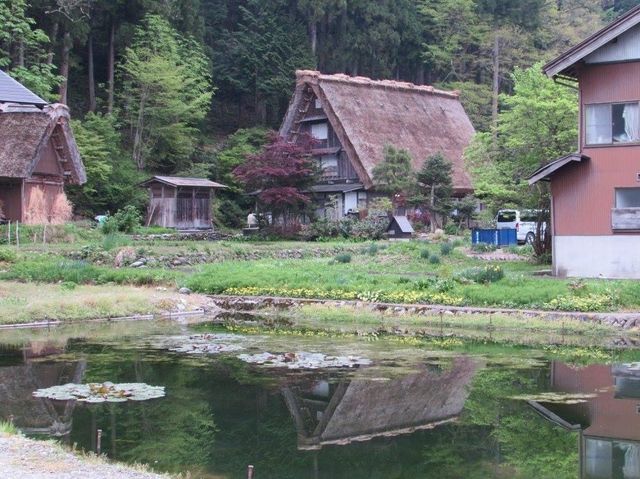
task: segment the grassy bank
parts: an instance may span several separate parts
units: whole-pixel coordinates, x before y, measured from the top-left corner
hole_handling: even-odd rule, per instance
[[[140,314],[153,314],[174,309],[178,300],[175,292],[159,291],[149,288],[102,286],[58,284],[44,284],[0,282],[0,324],[13,324],[47,320],[69,321],[100,318],[119,317]]]

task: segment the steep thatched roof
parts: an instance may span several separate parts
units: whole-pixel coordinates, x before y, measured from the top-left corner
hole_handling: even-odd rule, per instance
[[[302,417],[300,406],[304,401],[292,396],[287,388],[283,391],[285,400],[297,423],[300,449],[317,449],[327,445],[339,445],[359,441],[366,441],[379,437],[390,437],[436,427],[456,420],[461,413],[468,394],[468,389],[479,364],[473,358],[459,357],[454,360],[450,368],[440,372],[427,369],[388,381],[374,381],[367,379],[355,379],[342,383],[337,387],[325,409],[321,411],[320,418],[310,431]]]
[[[441,153],[454,165],[454,188],[458,194],[472,191],[471,181],[464,167],[463,153],[474,133],[474,129],[460,102],[458,93],[439,90],[429,86],[419,86],[408,83],[387,80],[377,81],[362,77],[351,77],[342,74],[324,75],[318,71],[297,71],[297,87],[280,131],[281,136],[288,137],[300,119],[305,90],[310,88],[320,100],[332,126],[366,188],[373,187],[372,177],[374,167],[383,161],[383,147],[389,145],[408,150],[413,160],[413,166],[417,171],[430,155]]]
[[[0,177],[19,178],[26,178],[30,177],[38,162],[44,149],[54,133],[58,136],[65,155],[68,161],[68,182],[78,184],[86,183],[86,173],[69,124],[69,117],[68,108],[61,104],[46,105],[41,111],[33,107],[16,108],[9,104],[0,104]]]

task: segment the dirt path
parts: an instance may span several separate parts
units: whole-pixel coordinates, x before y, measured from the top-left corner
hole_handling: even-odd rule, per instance
[[[18,435],[7,435],[0,433],[0,477],[8,479],[95,479],[113,478],[132,479],[169,479],[170,476],[157,474],[145,471],[140,467],[133,467],[109,462],[104,459],[93,456],[84,456],[71,453],[52,441],[37,441]]]

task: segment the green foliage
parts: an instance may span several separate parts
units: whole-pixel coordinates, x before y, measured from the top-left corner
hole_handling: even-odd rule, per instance
[[[15,251],[6,247],[0,247],[0,263],[4,262],[5,263],[12,263],[16,261],[17,260],[17,256],[15,252]]]
[[[383,153],[383,161],[374,167],[373,172],[373,179],[379,190],[391,194],[406,194],[413,189],[414,181],[414,177],[411,162],[411,157],[408,151],[403,149],[397,149],[390,145],[385,145]]]
[[[497,246],[495,244],[489,243],[476,243],[471,246],[472,251],[478,253],[484,253],[493,252],[497,250]]]
[[[191,37],[178,34],[165,19],[157,15],[146,15],[142,25],[136,28],[131,46],[126,48],[120,68],[123,87],[121,97],[124,123],[131,132],[134,160],[139,169],[149,167],[170,173],[184,168],[185,162],[195,150],[198,123],[206,116],[213,92],[208,61],[201,46]]]
[[[105,235],[110,235],[117,232],[121,232],[130,234],[134,232],[141,224],[142,217],[138,209],[133,206],[129,205],[118,211],[107,219],[101,227],[102,230]]]
[[[431,255],[429,250],[425,248],[420,251],[420,258],[423,259],[429,259]]]
[[[451,212],[452,208],[451,196],[453,191],[452,172],[452,164],[441,154],[439,153],[428,157],[418,173],[417,178],[418,183],[417,194],[413,201],[423,206],[431,213],[432,221],[432,229],[438,222],[438,217],[445,218]]]
[[[452,243],[447,242],[440,244],[440,252],[442,256],[447,256],[453,251],[454,247]]]
[[[489,266],[468,268],[458,273],[457,278],[463,281],[470,281],[481,284],[495,283],[504,277],[504,271],[501,266],[497,265],[487,265]]]
[[[145,178],[135,168],[134,164],[125,155],[121,148],[121,138],[117,129],[116,118],[112,115],[96,114],[89,112],[83,120],[72,120],[72,126],[76,142],[84,163],[87,174],[87,183],[81,186],[74,186],[69,189],[69,196],[78,211],[89,216],[115,211],[127,205],[135,205],[140,207],[146,199],[145,191],[137,185]]]
[[[16,427],[10,422],[0,420],[0,433],[4,434],[13,435],[18,433],[18,431]]]
[[[268,141],[268,130],[260,127],[239,129],[225,140],[221,150],[215,156],[215,161],[212,169],[213,179],[226,185],[234,191],[239,192],[241,188],[232,172],[238,166],[244,162],[249,155],[253,155],[259,153]]]
[[[53,100],[52,90],[60,83],[61,79],[55,72],[55,66],[45,61],[47,54],[45,48],[49,43],[49,38],[42,29],[35,27],[36,21],[26,14],[29,6],[25,0],[2,0],[0,4],[0,49],[0,67],[32,91],[47,100]],[[19,51],[23,52],[16,55]]]
[[[437,254],[433,254],[429,256],[429,262],[432,264],[437,265],[435,264],[440,264],[441,261],[439,256]]]
[[[335,256],[334,261],[336,261],[334,262],[346,264],[344,263],[350,263],[352,259],[351,254],[347,253],[342,253]]]

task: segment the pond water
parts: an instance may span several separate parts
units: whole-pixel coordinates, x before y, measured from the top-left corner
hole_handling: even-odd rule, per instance
[[[248,464],[255,467],[254,479],[317,478],[609,478],[640,478],[640,370],[633,350],[609,362],[602,350],[578,349],[562,356],[563,349],[541,350],[507,345],[440,343],[457,348],[443,349],[421,341],[297,335],[242,334],[224,341],[237,347],[202,353],[188,348],[189,335],[222,331],[208,327],[116,325],[103,327],[93,333],[58,330],[55,334],[37,333],[36,337],[0,335],[0,418],[12,421],[28,435],[53,437],[86,450],[96,450],[97,429],[102,430],[101,451],[119,461],[149,463],[156,471],[189,472],[196,478],[245,478]],[[146,401],[93,404],[32,397],[35,390],[61,384],[102,382],[146,384],[165,387],[166,397]],[[286,358],[287,367],[271,367],[239,359],[264,352],[279,353],[303,352],[361,359],[359,366],[309,369],[289,368],[293,361]]]

